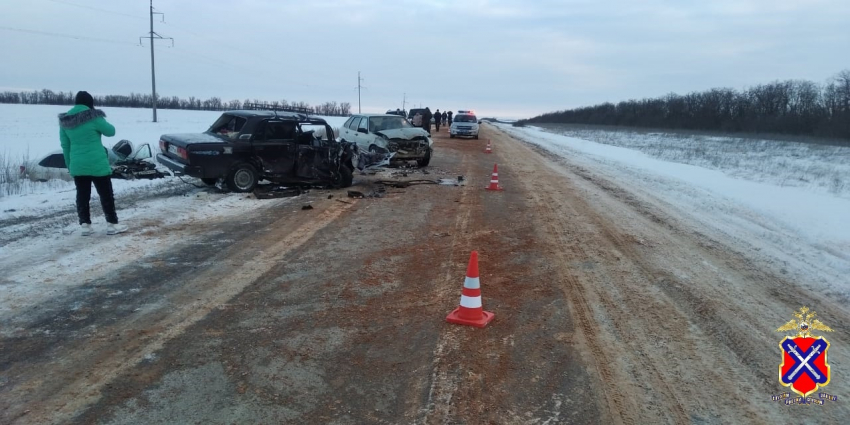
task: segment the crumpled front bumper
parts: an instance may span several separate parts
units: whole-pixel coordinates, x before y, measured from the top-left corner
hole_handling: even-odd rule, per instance
[[[424,140],[413,140],[415,141],[392,139],[388,144],[388,148],[390,152],[394,152],[397,154],[392,158],[395,160],[412,160],[425,158],[430,148],[428,141]]]

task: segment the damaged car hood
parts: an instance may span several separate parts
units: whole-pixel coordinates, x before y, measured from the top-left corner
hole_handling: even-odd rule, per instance
[[[412,140],[423,137],[428,138],[429,134],[425,130],[421,128],[403,128],[399,129],[382,130],[375,133],[381,135],[390,139],[395,139]]]

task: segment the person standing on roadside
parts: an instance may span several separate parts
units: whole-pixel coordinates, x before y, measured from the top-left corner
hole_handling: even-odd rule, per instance
[[[436,132],[439,132],[441,124],[442,118],[442,113],[437,109],[434,115]]]
[[[422,127],[422,119],[423,119],[422,115],[418,110],[413,117],[412,121],[412,125],[415,127]]]
[[[115,135],[115,127],[106,121],[104,112],[94,108],[94,98],[86,91],[81,91],[76,94],[74,107],[66,113],[59,114],[60,138],[65,163],[76,185],[76,205],[82,235],[87,236],[92,234],[90,211],[91,185],[95,185],[107,223],[107,234],[113,235],[127,231],[127,226],[118,222],[111,179],[112,170],[108,160],[107,152],[101,141],[101,136],[111,137]]]
[[[447,120],[448,126],[451,126],[452,122],[452,117],[453,113],[452,111],[448,111],[447,114]]]
[[[424,112],[423,115],[423,123],[422,121],[423,128],[427,131],[430,136],[431,132],[431,125],[432,113],[428,107],[426,107]]]

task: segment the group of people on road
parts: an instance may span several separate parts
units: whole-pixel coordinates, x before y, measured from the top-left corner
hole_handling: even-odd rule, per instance
[[[429,136],[431,133],[431,119],[433,118],[437,133],[439,132],[441,125],[451,125],[453,113],[452,111],[442,112],[438,109],[432,115],[430,108],[426,107],[422,113],[417,111],[412,120],[412,124],[416,127],[421,127],[428,132]]]

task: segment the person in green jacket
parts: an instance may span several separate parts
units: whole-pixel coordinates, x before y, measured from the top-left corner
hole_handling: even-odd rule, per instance
[[[66,113],[59,114],[60,138],[65,162],[76,185],[76,206],[82,235],[92,235],[90,211],[91,185],[96,188],[107,223],[107,234],[125,233],[127,226],[118,222],[111,179],[112,170],[108,160],[106,148],[102,145],[101,136],[111,137],[115,135],[115,127],[106,121],[104,112],[94,108],[94,98],[84,90],[76,93],[75,106]]]

